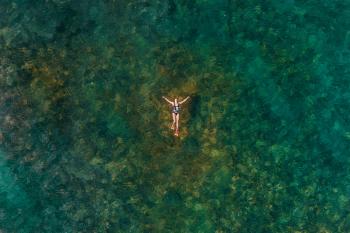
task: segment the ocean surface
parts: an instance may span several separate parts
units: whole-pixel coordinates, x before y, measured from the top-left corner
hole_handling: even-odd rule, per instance
[[[339,233],[350,233],[350,0],[344,0],[119,0],[0,0],[0,233],[7,233],[144,233]],[[171,107],[161,96],[171,99],[190,97],[181,107],[179,138],[171,129]]]

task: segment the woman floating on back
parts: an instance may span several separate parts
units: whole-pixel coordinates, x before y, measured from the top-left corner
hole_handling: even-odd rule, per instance
[[[168,103],[172,105],[172,112],[171,110],[173,120],[171,128],[172,129],[174,130],[175,128],[175,136],[178,136],[179,131],[179,127],[180,109],[180,104],[182,104],[186,102],[190,97],[189,96],[187,97],[183,100],[179,102],[177,98],[174,99],[174,102],[170,101],[170,100],[163,96],[162,98],[166,100]],[[174,127],[175,126],[177,127]]]

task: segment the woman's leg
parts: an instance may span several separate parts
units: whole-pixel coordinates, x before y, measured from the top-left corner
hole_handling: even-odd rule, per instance
[[[178,134],[179,126],[179,114],[176,114],[176,134]]]
[[[173,122],[172,123],[171,129],[175,130],[174,129],[174,127],[176,122],[176,118],[175,113],[172,113]]]

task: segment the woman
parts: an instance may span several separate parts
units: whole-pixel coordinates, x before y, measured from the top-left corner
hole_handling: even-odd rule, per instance
[[[172,105],[172,114],[173,122],[171,128],[172,129],[174,130],[174,126],[176,123],[175,134],[173,135],[178,136],[179,116],[180,117],[179,113],[180,111],[180,107],[179,105],[184,103],[190,98],[189,96],[187,97],[183,100],[179,102],[177,98],[174,99],[174,102],[170,101],[170,100],[163,96],[161,97],[166,100],[166,101]]]

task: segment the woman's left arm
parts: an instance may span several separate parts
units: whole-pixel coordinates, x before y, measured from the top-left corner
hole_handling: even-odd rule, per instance
[[[182,101],[178,103],[181,104],[182,104],[186,102],[190,97],[189,96],[187,97]]]

